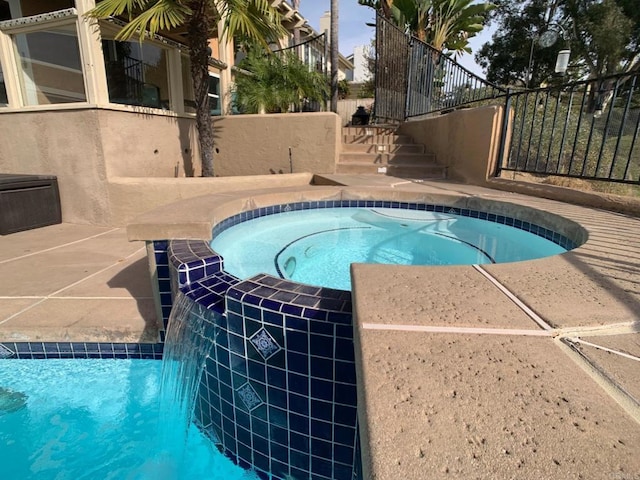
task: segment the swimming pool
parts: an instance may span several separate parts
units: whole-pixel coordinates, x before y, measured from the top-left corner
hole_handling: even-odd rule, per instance
[[[211,247],[223,257],[226,271],[240,278],[247,278],[262,273],[307,284],[350,291],[350,263],[371,263],[405,265],[463,265],[510,262],[530,260],[562,253],[567,250],[551,240],[515,226],[515,222],[509,225],[449,212],[384,208],[347,208],[287,211],[253,219],[228,228],[212,239]]]
[[[28,360],[8,359],[0,361],[0,384],[1,388],[0,399],[0,461],[3,479],[19,480],[36,479],[40,480],[93,479],[171,480],[200,478],[227,480],[248,480],[256,477],[236,466],[216,450],[205,436],[191,423],[187,434],[171,423],[171,416],[161,415],[159,402],[161,362],[154,360],[108,360],[104,359]]]
[[[456,226],[434,228],[431,233],[451,243],[467,244],[475,260],[495,261],[499,256],[488,244],[476,243],[477,238],[451,239],[446,237],[462,223],[458,217],[486,221],[499,230],[512,226],[522,233],[550,241],[561,251],[570,250],[587,240],[588,233],[574,222],[547,212],[483,198],[452,196],[419,197],[407,192],[407,201],[397,201],[395,192],[366,192],[343,189],[325,189],[306,192],[282,192],[267,198],[238,196],[229,200],[201,198],[185,223],[159,225],[153,241],[149,246],[150,261],[155,264],[162,309],[168,311],[179,291],[194,316],[202,318],[210,345],[194,413],[196,422],[229,458],[242,467],[255,469],[260,478],[316,478],[326,480],[350,480],[363,478],[359,448],[352,296],[349,290],[307,284],[273,273],[264,273],[263,266],[257,266],[261,273],[229,271],[232,261],[209,244],[235,227],[282,213],[300,212],[309,215],[332,209],[371,209],[395,217],[404,217],[400,229],[411,230],[410,224],[436,220],[443,220],[443,226],[456,220]],[[262,255],[283,273],[295,273],[299,266],[297,255],[318,253],[314,245],[304,244],[307,238],[320,237],[335,227],[304,232],[290,227],[293,236],[276,246],[269,245],[269,256],[263,241],[271,234],[260,226],[261,235],[243,248],[249,253],[249,262]],[[239,234],[231,243],[243,239]],[[295,257],[295,270],[290,262]]]

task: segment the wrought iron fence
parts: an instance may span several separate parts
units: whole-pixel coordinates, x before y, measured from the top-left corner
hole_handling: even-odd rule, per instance
[[[640,184],[640,72],[635,72],[579,82],[548,88],[509,93],[506,100],[503,137],[504,141],[498,174],[502,171],[512,171],[636,184]]]
[[[407,72],[410,37],[401,30],[380,15],[377,15],[376,30],[376,52],[375,99],[373,115],[378,123],[398,122],[406,119],[407,84]]]
[[[375,108],[374,115],[378,123],[402,121],[411,118],[505,96],[506,90],[485,80],[466,69],[446,55],[415,37],[408,35],[382,16],[378,14],[376,26],[376,73]]]

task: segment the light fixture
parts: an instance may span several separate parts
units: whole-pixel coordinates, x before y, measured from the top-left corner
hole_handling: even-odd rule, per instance
[[[555,72],[561,75],[565,75],[568,65],[571,51],[567,48],[566,48],[559,51],[557,57],[555,67]]]

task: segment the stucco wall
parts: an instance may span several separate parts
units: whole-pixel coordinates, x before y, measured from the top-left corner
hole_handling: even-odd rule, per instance
[[[57,176],[60,192],[63,222],[104,224],[109,223],[108,212],[107,178],[104,159],[98,110],[66,110],[55,112],[32,112],[0,114],[0,172],[5,173],[45,174]]]
[[[225,176],[250,175],[276,173],[290,173],[289,146],[291,153],[293,172],[334,173],[335,165],[341,144],[340,139],[341,128],[339,115],[329,112],[315,112],[295,114],[244,115],[221,117],[214,121],[214,130],[215,142],[218,152],[215,158],[215,175]]]
[[[201,171],[199,159],[198,139],[194,119],[171,116],[162,116],[102,109],[97,111],[100,123],[101,137],[108,177],[168,177],[199,176]]]
[[[216,157],[216,174],[220,176],[238,176],[267,175],[263,178],[207,179],[182,177],[201,174],[194,119],[117,110],[92,108],[76,109],[69,108],[46,111],[0,112],[0,172],[57,175],[64,222],[103,225],[123,225],[129,219],[145,211],[182,198],[243,188],[272,188],[309,183],[311,173],[333,173],[340,144],[339,117],[332,113],[317,113],[224,117],[215,122],[216,146],[220,152]],[[296,174],[306,172],[307,176],[268,175],[272,172],[290,173],[288,147],[292,148],[293,169]]]
[[[495,168],[499,147],[499,138],[502,115],[502,107],[492,106],[459,110],[435,117],[405,122],[400,128],[400,133],[411,136],[415,142],[424,144],[428,150],[436,154],[437,163],[448,166],[447,175],[449,179],[480,185],[485,185]]]

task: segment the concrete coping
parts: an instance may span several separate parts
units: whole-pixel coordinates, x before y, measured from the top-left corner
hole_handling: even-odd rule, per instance
[[[147,241],[177,239],[188,239],[211,240],[213,228],[222,221],[237,214],[269,206],[303,202],[360,200],[375,200],[405,203],[434,204],[460,209],[476,210],[496,215],[509,217],[540,226],[564,236],[579,246],[587,241],[588,233],[584,228],[574,221],[553,213],[518,204],[486,198],[480,195],[470,195],[458,193],[443,193],[439,191],[414,191],[400,190],[387,187],[375,187],[317,186],[309,185],[271,189],[248,190],[239,192],[207,195],[187,199],[154,209],[134,219],[127,227],[127,234],[130,241],[142,240]]]

